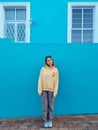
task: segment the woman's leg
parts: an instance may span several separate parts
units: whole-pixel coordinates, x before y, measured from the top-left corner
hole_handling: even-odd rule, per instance
[[[47,91],[43,91],[42,96],[42,106],[43,118],[44,121],[47,122],[47,118],[48,110],[48,95]]]
[[[48,92],[48,120],[51,121],[52,121],[53,115],[54,103],[54,101],[53,92]]]

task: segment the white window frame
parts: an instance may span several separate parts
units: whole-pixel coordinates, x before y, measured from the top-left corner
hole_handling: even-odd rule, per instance
[[[26,38],[25,42],[28,43],[30,43],[30,2],[0,2],[0,38],[5,38],[4,30],[5,16],[5,7],[20,7],[25,6],[26,8]]]
[[[71,35],[72,25],[72,7],[76,6],[76,7],[80,6],[87,7],[85,6],[94,7],[94,12],[93,16],[94,14],[93,19],[93,43],[98,43],[98,15],[97,17],[98,11],[98,2],[68,2],[68,19],[67,23],[68,21],[67,26],[68,24],[67,33],[67,42],[69,43],[73,43],[71,41],[71,37],[72,33]]]

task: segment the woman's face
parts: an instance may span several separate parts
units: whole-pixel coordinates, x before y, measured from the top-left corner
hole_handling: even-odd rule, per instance
[[[51,58],[47,58],[47,65],[51,67],[53,62]]]

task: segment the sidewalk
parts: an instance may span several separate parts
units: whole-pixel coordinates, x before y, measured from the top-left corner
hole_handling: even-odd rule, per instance
[[[80,115],[64,116],[58,116],[53,118],[53,128],[43,128],[43,121],[41,117],[33,118],[35,117],[29,118],[23,118],[7,119],[0,119],[0,130],[98,130],[98,114],[94,114],[90,115]]]

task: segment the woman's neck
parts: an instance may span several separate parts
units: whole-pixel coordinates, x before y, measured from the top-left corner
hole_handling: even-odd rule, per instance
[[[53,68],[53,65],[45,65],[49,68]]]

